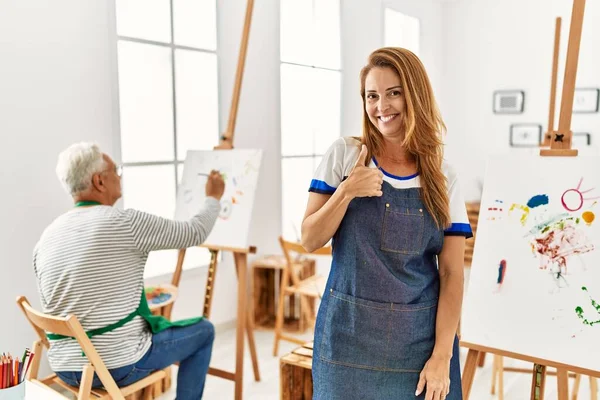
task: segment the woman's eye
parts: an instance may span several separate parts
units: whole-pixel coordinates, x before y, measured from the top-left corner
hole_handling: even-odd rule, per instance
[[[377,96],[374,94],[368,94],[367,97],[369,99],[375,99]]]
[[[390,93],[391,96],[398,96],[402,93],[400,91],[396,90],[392,91]]]

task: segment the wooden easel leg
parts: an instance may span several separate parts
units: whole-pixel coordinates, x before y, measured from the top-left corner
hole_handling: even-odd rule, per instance
[[[471,391],[478,359],[480,352],[476,350],[469,349],[465,363],[462,378],[463,400],[468,400],[470,395],[470,391]]]
[[[497,356],[498,358],[498,400],[502,400],[505,398],[503,397],[504,391],[504,384],[503,386],[504,380],[503,381],[504,375],[504,357],[502,356]]]
[[[546,366],[541,365],[537,364],[534,364],[533,369],[531,395],[530,400],[543,400],[544,396],[545,385],[546,371]]]
[[[486,353],[484,352],[479,352],[478,361],[477,359],[477,364],[479,367],[483,367],[485,364]]]
[[[241,400],[243,392],[243,377],[244,355],[244,337],[246,330],[247,323],[245,306],[246,308],[247,299],[246,286],[247,282],[246,278],[247,270],[247,258],[246,254],[240,253],[234,253],[234,258],[236,267],[238,274],[238,293],[236,337],[236,356],[235,379],[235,391],[234,400]]]
[[[493,360],[492,373],[492,377],[491,394],[494,395],[496,394],[496,386],[498,374],[498,357],[500,356],[494,355]]]
[[[562,368],[557,368],[557,376],[558,396],[558,400],[568,400],[569,396],[569,388],[568,375],[568,371]]]
[[[576,374],[575,377],[574,385],[573,387],[571,400],[577,400],[579,390],[581,379],[581,374]]]
[[[252,315],[253,315],[252,305],[250,301],[249,309],[246,314],[247,318],[246,328],[248,339],[249,347],[251,355],[253,370],[256,383],[260,381],[260,373],[259,369],[258,362],[254,332],[254,327]]]
[[[598,400],[598,382],[596,377],[594,377],[590,376],[590,384],[591,400]]]

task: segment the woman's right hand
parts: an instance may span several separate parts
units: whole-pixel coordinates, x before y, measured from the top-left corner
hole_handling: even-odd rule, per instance
[[[367,147],[363,144],[357,161],[348,177],[341,185],[343,185],[346,193],[352,198],[361,197],[378,197],[382,196],[383,173],[378,169],[370,168],[365,166],[367,154]]]

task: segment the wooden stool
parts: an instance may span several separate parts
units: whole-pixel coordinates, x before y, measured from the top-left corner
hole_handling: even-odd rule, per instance
[[[313,342],[309,342],[302,346],[287,354],[280,359],[280,395],[281,400],[313,400],[312,365]]]
[[[252,297],[254,311],[253,316],[255,329],[265,329],[269,330],[274,329],[275,325],[278,297],[282,276],[282,272],[286,267],[286,258],[282,255],[267,255],[253,261],[251,265],[252,271],[251,277]],[[295,296],[291,296],[287,305],[284,321],[284,330],[292,332],[304,332],[307,327],[304,320],[301,316],[306,314],[302,308],[302,304]],[[296,266],[299,276],[303,279],[315,275],[315,260],[306,258],[297,260]],[[315,312],[314,306],[314,302],[310,302],[309,307],[312,307],[311,314]]]

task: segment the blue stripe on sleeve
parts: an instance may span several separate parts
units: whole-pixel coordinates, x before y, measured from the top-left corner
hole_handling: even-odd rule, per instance
[[[449,228],[444,231],[444,234],[450,236],[465,236],[466,239],[473,237],[472,231],[471,227],[469,223],[451,223],[453,224]]]
[[[329,186],[326,182],[319,180],[313,179],[310,185],[309,192],[313,192],[323,194],[332,194],[335,192],[336,188]]]

